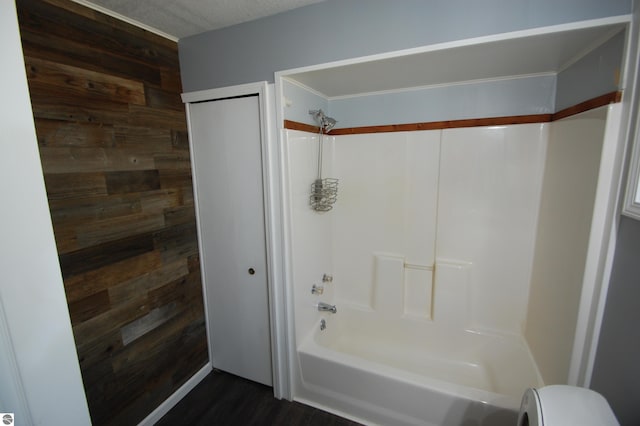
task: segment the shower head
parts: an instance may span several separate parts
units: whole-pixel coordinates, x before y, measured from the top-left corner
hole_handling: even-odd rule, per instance
[[[312,209],[319,212],[326,212],[332,209],[333,205],[336,201],[337,197],[338,183],[338,179],[328,178],[322,178],[322,143],[323,139],[322,135],[327,133],[336,125],[337,121],[331,117],[327,117],[321,109],[317,110],[309,110],[309,114],[313,116],[319,127],[318,144],[318,165],[317,169],[318,173],[316,178],[311,187],[311,194],[309,199]]]
[[[334,118],[329,117],[325,117],[322,121],[322,126],[324,130],[325,133],[327,133],[335,126],[337,122]]]
[[[313,116],[314,120],[317,122],[321,132],[323,133],[327,133],[336,125],[337,121],[333,118],[326,116],[322,110],[323,109],[317,110],[309,110],[309,114]]]
[[[317,110],[309,110],[309,114],[313,116],[314,119],[319,125],[325,115],[321,108]]]

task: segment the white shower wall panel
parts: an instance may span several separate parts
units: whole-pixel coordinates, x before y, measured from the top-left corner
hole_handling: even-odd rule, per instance
[[[333,257],[334,273],[338,280],[335,288],[337,300],[368,309],[376,308],[385,312],[407,313],[429,318],[430,312],[432,267],[435,255],[435,233],[439,167],[440,131],[421,131],[337,136],[334,163],[335,177],[340,179],[338,200],[331,214],[333,227]],[[394,294],[399,297],[387,297]]]
[[[471,328],[521,334],[525,319],[549,124],[521,125],[325,137],[323,144],[323,176],[339,178],[338,200],[330,212],[318,213],[309,207],[310,185],[316,177],[318,135],[285,130],[285,187],[288,204],[291,272],[295,302],[297,338],[304,334],[320,319],[315,305],[320,301],[351,306],[378,312],[389,317],[412,317],[458,328]],[[323,273],[333,274],[334,282],[326,285],[323,296],[311,295],[311,285],[320,284]]]
[[[602,107],[552,123],[544,177],[540,213],[531,281],[525,336],[546,383],[566,383],[568,374],[578,314],[588,250],[603,148],[606,139],[605,132],[608,107]]]
[[[439,203],[437,216],[436,277],[434,299],[435,322],[439,322],[438,311],[447,312],[444,321],[454,318],[458,327],[462,317],[467,327],[521,333],[524,324],[535,240],[535,234],[548,131],[548,124],[519,125],[449,129],[442,132]],[[438,287],[453,285],[457,287],[446,293],[449,297],[438,299]],[[455,301],[449,306],[438,305],[447,300]],[[450,295],[451,291],[460,293],[457,297]],[[454,278],[458,272],[461,280]]]
[[[283,154],[287,167],[283,167],[286,175],[284,179],[286,204],[289,208],[284,212],[289,218],[288,237],[291,250],[287,255],[290,260],[290,270],[293,292],[296,321],[296,338],[306,334],[319,319],[319,314],[315,306],[321,300],[329,302],[333,299],[333,286],[325,285],[325,292],[321,298],[311,293],[312,284],[322,285],[321,279],[324,273],[331,273],[332,233],[332,213],[317,213],[309,207],[309,200],[311,184],[317,176],[317,163],[318,135],[299,131],[285,130],[283,137]],[[328,173],[330,169],[334,138],[326,137],[324,143],[325,165]]]

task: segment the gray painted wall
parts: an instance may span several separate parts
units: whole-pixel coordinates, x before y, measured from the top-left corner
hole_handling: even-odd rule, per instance
[[[337,128],[409,123],[489,117],[553,113],[604,94],[619,90],[621,86],[620,77],[626,33],[620,32],[557,75],[531,76],[491,81],[475,82],[409,90],[400,90],[396,92],[329,99],[285,80],[283,87],[285,98],[292,103],[284,108],[285,119],[311,124],[315,124],[308,114],[308,110],[321,108],[339,121]]]
[[[273,82],[275,72],[300,67],[443,42],[563,23],[627,14],[631,12],[632,0],[485,0],[478,2],[463,0],[439,0],[435,1],[413,0],[326,0],[326,1],[270,17],[181,39],[179,49],[183,87],[186,92],[266,80]]]
[[[620,77],[626,32],[621,32],[558,74],[555,112],[595,97],[618,90],[620,86]]]
[[[640,425],[640,411],[637,406],[640,400],[640,310],[638,302],[640,298],[640,222],[623,216],[620,223],[612,274],[591,385],[592,388],[605,396],[612,407],[621,425]]]
[[[340,121],[335,128],[439,121],[532,114],[548,114],[553,112],[555,93],[555,76],[547,75],[526,78],[504,79],[487,82],[443,86],[411,91],[407,91],[341,99],[329,100],[330,115]]]
[[[489,0],[489,6],[474,10],[473,4],[462,7],[462,0],[430,2],[407,0],[396,2],[379,0],[359,0],[327,1],[271,17],[182,39],[179,45],[184,91],[200,90],[263,80],[273,81],[275,72],[307,65],[470,37],[558,23],[629,13],[631,7],[630,0],[600,1],[572,0],[557,1],[537,0],[535,9],[525,0],[509,1]],[[555,77],[549,76],[441,87],[379,95],[328,100],[292,85],[284,85],[285,97],[295,102],[289,107],[285,107],[285,118],[313,124],[307,113],[309,109],[321,108],[340,120],[337,128],[499,116],[550,113],[579,102],[617,89],[615,74],[619,70],[624,38],[620,34]]]
[[[284,119],[316,125],[307,110],[321,108],[329,115],[338,120],[337,128],[413,123],[504,116],[553,113],[556,80],[554,75],[540,76],[451,85],[397,92],[335,99],[326,99],[287,81],[283,85],[283,91],[286,102],[291,101],[291,106],[284,106]]]
[[[591,387],[605,396],[612,407],[621,425],[640,425],[640,412],[638,405],[640,394],[640,315],[638,304],[640,298],[640,222],[622,215],[619,224],[614,259],[591,383]],[[634,98],[631,108],[631,134],[639,130],[634,128],[635,120],[640,112],[640,75],[637,69],[629,78],[635,75],[635,84],[633,96],[625,92],[625,99]],[[631,38],[636,43],[631,47],[637,54],[637,45],[640,33],[640,1],[634,1],[633,26],[635,32]],[[634,64],[639,67],[637,59]]]
[[[632,0],[487,0],[480,3],[461,0],[440,0],[427,2],[422,0],[328,0],[324,2],[271,17],[182,39],[179,44],[183,89],[188,92],[265,80],[272,82],[276,71],[443,42],[505,32],[631,13]],[[592,387],[608,399],[622,424],[640,424],[640,416],[636,407],[640,388],[640,337],[637,326],[640,316],[636,303],[640,295],[640,223],[624,217],[620,227],[612,280],[607,301],[600,343],[595,364]],[[564,92],[557,99],[557,108],[569,102]],[[567,70],[566,79],[581,66],[576,63],[577,68]],[[561,91],[572,92],[563,82]],[[305,107],[299,110],[303,116]]]
[[[316,126],[317,124],[309,114],[309,110],[314,110],[321,109],[329,116],[329,102],[327,98],[319,94],[310,91],[303,87],[284,79],[282,87],[284,100],[283,105],[284,115],[284,119]]]

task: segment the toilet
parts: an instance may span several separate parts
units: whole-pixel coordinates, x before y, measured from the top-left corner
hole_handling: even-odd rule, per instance
[[[589,389],[565,385],[551,385],[536,389],[531,388],[526,390],[523,396],[517,426],[569,426],[573,425],[590,426],[606,426],[613,425],[618,426],[619,424],[608,403],[604,397],[598,393]]]

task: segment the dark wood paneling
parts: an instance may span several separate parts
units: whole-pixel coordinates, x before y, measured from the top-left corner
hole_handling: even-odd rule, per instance
[[[73,173],[45,174],[46,189],[50,204],[55,200],[70,198],[87,198],[95,196],[107,196],[106,182],[104,173],[91,173]]]
[[[154,108],[150,106],[142,106],[130,104],[129,107],[129,124],[145,127],[170,129],[186,131],[187,129],[184,110],[176,111],[177,110],[162,109]]]
[[[127,171],[106,173],[106,182],[108,194],[114,194],[134,192],[145,192],[160,189],[159,175],[158,170],[144,170],[142,171]]]
[[[66,95],[74,98],[103,99],[130,104],[145,105],[145,89],[142,83],[103,73],[30,57],[25,57],[27,76],[32,85],[39,83],[52,86],[47,91],[62,90]]]
[[[155,247],[162,253],[164,262],[172,262],[184,258],[188,258],[198,253],[197,238],[195,223],[186,223],[184,224],[176,225],[156,233],[154,237]]]
[[[135,39],[147,41],[154,45],[163,46],[171,50],[175,50],[175,43],[171,40],[159,37],[156,35],[140,28],[129,24],[125,22],[83,6],[76,3],[71,3],[67,0],[45,0],[48,5],[56,6],[61,8],[76,15],[87,18],[92,21],[106,24],[111,31],[120,31],[131,36]],[[175,68],[171,67],[172,71]]]
[[[149,86],[145,88],[145,94],[146,104],[153,108],[170,109],[183,112],[185,109],[181,99],[178,93],[160,89]]]
[[[86,19],[86,17],[76,13],[77,8],[70,8],[64,3],[52,4],[45,1],[27,0],[19,2],[29,7],[22,7],[18,10],[20,22],[29,27],[31,32],[47,36],[54,35],[70,41],[78,41],[86,47],[94,46],[109,53],[119,55],[125,58],[130,58],[160,70],[161,68],[178,69],[179,62],[175,46],[173,48],[165,42],[157,42],[160,37],[141,39],[113,26],[95,19]],[[95,17],[100,13],[94,13]]]
[[[171,137],[172,139],[172,146],[176,149],[189,149],[189,139],[187,131],[172,131]]]
[[[66,63],[72,66],[83,67],[90,70],[109,72],[117,76],[153,84],[160,85],[162,81],[162,75],[152,66],[139,62],[133,58],[127,58],[114,53],[99,49],[93,46],[84,44],[80,41],[71,40],[55,34],[40,34],[35,30],[21,35],[23,48],[25,56],[36,57],[54,62]],[[20,12],[38,0],[20,0],[18,7],[20,25],[26,27]]]
[[[72,320],[72,324],[80,323],[110,310],[111,306],[110,304],[109,295],[107,290],[103,290],[101,291],[90,295],[82,299],[69,303],[69,310]]]
[[[114,100],[83,98],[77,98],[67,91],[60,87],[39,82],[30,82],[29,86],[32,102],[32,106],[35,118],[85,123],[113,124],[127,121],[129,108],[127,104]]]
[[[100,123],[96,124],[54,120],[41,119],[37,118],[35,121],[38,129],[38,142],[41,147],[70,147],[74,146],[95,147],[101,147],[106,148],[115,146],[116,138],[116,134],[115,129],[111,126]]]
[[[169,129],[164,129],[144,127],[139,127],[119,124],[114,126],[114,132],[115,146],[127,149],[135,149],[139,151],[145,151],[150,153],[169,152],[173,152],[173,132]],[[187,144],[185,150],[189,149]]]
[[[140,234],[133,236],[68,253],[60,253],[59,258],[63,277],[67,278],[81,273],[98,269],[107,265],[114,264],[123,260],[137,256],[143,253],[149,252],[154,250],[153,238],[151,234]]]
[[[166,69],[161,72],[161,88],[165,90],[170,91],[174,93],[182,93],[182,89],[181,78],[179,72]]]
[[[17,0],[17,4],[28,80],[50,209],[76,345],[93,425],[136,425],[204,365],[208,359],[186,121],[181,99],[177,44],[67,0]]]

